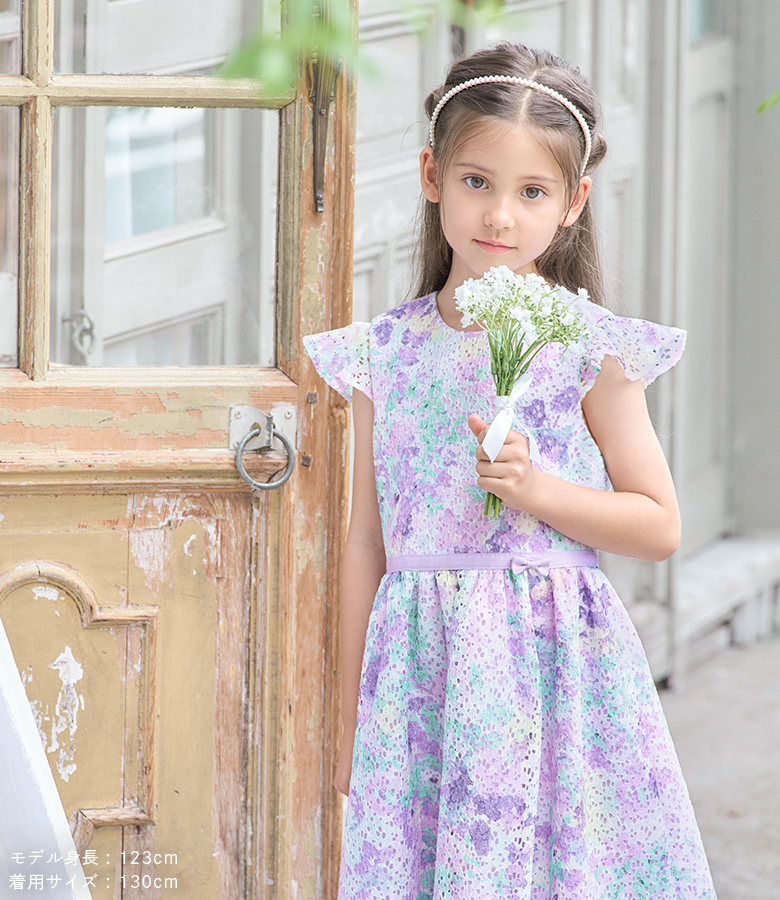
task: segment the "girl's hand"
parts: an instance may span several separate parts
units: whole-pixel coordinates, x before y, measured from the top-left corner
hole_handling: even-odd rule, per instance
[[[469,427],[478,439],[476,471],[478,476],[477,483],[480,488],[499,497],[505,506],[518,510],[525,510],[535,486],[536,470],[530,460],[528,440],[525,436],[515,431],[511,430],[495,461],[491,463],[489,458],[482,446],[489,425],[477,415],[471,415],[468,419]]]
[[[341,793],[348,796],[351,776],[352,759],[354,742],[354,732],[349,732],[345,729],[341,745],[334,778],[334,787]]]

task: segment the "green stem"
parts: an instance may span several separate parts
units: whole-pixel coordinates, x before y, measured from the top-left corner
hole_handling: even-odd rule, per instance
[[[503,507],[502,502],[497,496],[489,492],[486,497],[484,512],[485,516],[496,519],[499,518]]]

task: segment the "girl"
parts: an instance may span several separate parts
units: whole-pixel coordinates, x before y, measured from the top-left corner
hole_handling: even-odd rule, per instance
[[[642,387],[678,361],[685,335],[675,329],[611,315],[601,303],[601,283],[588,201],[592,171],[605,155],[605,142],[596,130],[596,101],[580,72],[549,53],[504,44],[454,63],[444,84],[427,98],[431,136],[420,158],[423,206],[418,298],[373,320],[305,339],[307,350],[327,382],[354,402],[355,455],[352,515],[343,561],[342,613],[344,739],[334,785],[349,796],[339,894],[340,900],[641,900],[713,900],[714,892],[694,817],[639,639],[613,589],[598,569],[597,549],[650,560],[664,560],[678,547],[680,524],[673,482],[647,413]],[[454,289],[498,264],[576,291],[584,286],[595,303],[572,295],[592,334],[582,355],[550,343],[533,362],[533,385],[515,407],[517,427],[534,433],[542,459],[533,465],[526,436],[514,430],[493,463],[481,447],[495,396],[486,335],[477,325],[462,329]],[[499,520],[483,515],[484,491],[494,492],[505,504]]]

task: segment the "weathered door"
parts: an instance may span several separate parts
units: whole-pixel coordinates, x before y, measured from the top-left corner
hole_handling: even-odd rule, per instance
[[[70,13],[88,23],[84,46],[95,40],[89,15],[145,14],[150,56],[164,23],[149,3],[85,4],[64,3],[58,17],[50,0],[26,0],[23,12],[1,12],[9,48],[22,46],[21,60],[7,52],[1,82],[3,177],[8,186],[3,287],[15,284],[18,239],[18,354],[8,351],[0,376],[3,398],[0,431],[0,614],[28,692],[67,815],[71,818],[94,897],[274,898],[331,895],[338,849],[338,809],[331,786],[333,709],[331,584],[343,521],[346,416],[343,405],[331,400],[298,350],[300,335],[349,322],[351,249],[350,84],[338,81],[325,167],[325,213],[313,211],[311,119],[307,85],[261,104],[254,83],[220,81],[204,73],[229,49],[235,29],[220,31],[219,8],[208,4],[213,23],[208,48],[187,59],[187,74],[156,73],[148,60],[137,63],[138,75],[98,74],[85,50],[81,68],[61,51],[73,37]],[[175,181],[202,149],[201,183],[217,185],[205,205],[126,236],[120,249],[105,228],[112,160],[96,133],[121,110],[150,109],[161,122],[172,106],[196,109],[201,131],[169,169]],[[237,475],[227,436],[229,409],[234,403],[276,412],[278,426],[294,437],[297,461],[292,479],[282,488],[254,496]],[[262,105],[279,110],[278,273],[271,302],[272,337],[263,310],[262,228],[235,254],[246,264],[238,273],[229,247],[237,210],[225,198],[266,202],[276,191],[248,178],[260,167]],[[201,312],[198,282],[207,276],[216,285],[228,277],[248,308],[219,296],[224,321],[244,318],[254,355],[245,359],[246,342],[221,340],[219,367],[197,367],[214,357],[193,355],[182,368],[166,335],[184,333]],[[125,344],[147,340],[158,355],[155,367],[101,367],[111,334],[89,324],[98,299],[104,322],[143,306],[143,318],[124,332]],[[212,270],[186,272],[184,244],[215,236],[222,247]],[[128,185],[142,198],[150,151],[142,130],[130,154]],[[280,452],[244,462],[257,480],[264,480],[285,463]],[[109,269],[120,251],[139,262],[110,288]],[[247,231],[268,212],[254,208],[242,223]],[[190,339],[196,350],[208,345],[209,327]],[[180,17],[194,14],[192,4],[170,4]],[[179,289],[168,295],[173,267]],[[53,262],[58,304],[52,305]],[[101,346],[90,360],[90,340]]]

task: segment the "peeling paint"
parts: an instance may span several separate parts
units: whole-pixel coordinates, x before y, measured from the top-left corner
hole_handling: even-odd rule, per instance
[[[319,295],[315,287],[309,286],[304,286],[301,291],[301,298],[300,302],[301,308],[301,317],[303,322],[315,324],[319,321],[319,317],[321,304]]]
[[[210,581],[215,582],[216,578],[221,574],[221,558],[219,538],[219,523],[214,520],[207,520],[200,523],[203,527],[204,549],[204,557],[205,575]]]
[[[84,709],[84,695],[77,695],[74,684],[83,678],[83,667],[75,660],[70,646],[66,645],[65,650],[49,667],[57,670],[62,683],[55,708],[56,718],[52,723],[51,743],[48,749],[49,753],[60,750],[57,766],[61,779],[67,782],[77,767],[74,761],[75,751],[75,737],[77,729],[77,716],[79,708]],[[70,737],[66,744],[60,745],[57,736],[67,731]]]
[[[186,556],[191,557],[192,555],[192,546],[196,538],[196,534],[192,534],[185,542],[183,546],[183,549]]]
[[[297,515],[294,520],[295,540],[296,570],[296,575],[300,577],[311,557],[310,548],[307,541],[304,539],[307,523],[305,519],[302,515]]]
[[[43,710],[43,704],[37,699],[30,700],[30,706],[32,710],[42,745],[46,750],[47,738],[44,728],[44,723],[49,721],[48,711],[49,711],[48,705]]]
[[[316,571],[321,571],[324,565],[325,551],[325,521],[321,512],[317,514],[314,550],[314,561]]]
[[[55,587],[50,585],[37,585],[32,587],[32,591],[36,599],[47,599],[55,601],[59,600],[60,596],[59,590]]]
[[[47,744],[47,737],[44,728],[44,723],[49,721],[49,708],[47,704],[44,710],[43,702],[34,697],[28,701],[31,708],[42,745],[45,751]],[[27,689],[27,685],[33,681],[33,668],[30,664],[26,669],[20,670],[20,674],[23,686]]]
[[[312,709],[307,725],[308,730],[307,739],[311,741],[319,739],[319,718],[316,709]]]
[[[315,816],[315,810],[309,811],[309,819],[304,840],[304,845],[303,849],[305,855],[311,858],[316,858],[317,854],[317,837],[319,816]]]
[[[309,524],[304,516],[300,515],[295,518],[295,547],[297,566],[297,575],[300,576],[309,562],[313,562],[317,572],[322,571],[325,559],[325,520],[320,512],[316,518],[314,544],[313,548],[306,538],[306,532]]]
[[[169,567],[169,556],[171,541],[171,533],[169,528],[134,529],[130,533],[130,547],[134,562],[144,573],[145,586],[157,596],[161,585],[169,581],[170,574]]]

